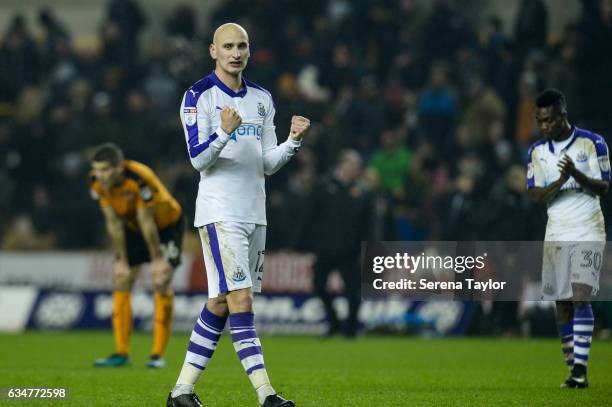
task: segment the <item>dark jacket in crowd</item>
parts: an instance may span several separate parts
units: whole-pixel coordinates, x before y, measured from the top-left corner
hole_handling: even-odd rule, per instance
[[[315,189],[309,210],[309,216],[305,219],[312,219],[312,224],[306,233],[310,248],[316,253],[341,255],[345,254],[356,253],[360,250],[362,241],[370,239],[371,221],[373,217],[372,199],[369,192],[357,183],[344,184],[335,177],[331,176],[324,179]]]

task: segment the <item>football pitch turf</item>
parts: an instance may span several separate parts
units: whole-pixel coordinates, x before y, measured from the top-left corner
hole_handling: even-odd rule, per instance
[[[591,387],[585,390],[558,389],[566,376],[559,345],[555,339],[536,339],[532,340],[488,338],[440,339],[419,339],[404,337],[366,337],[351,341],[339,339],[324,340],[308,337],[262,337],[264,354],[269,373],[276,390],[295,401],[298,406],[612,406],[612,341],[594,341],[589,370]],[[168,365],[162,370],[150,370],[144,367],[151,344],[151,335],[135,334],[132,343],[132,365],[120,368],[93,368],[92,363],[95,358],[109,355],[112,343],[111,332],[38,332],[12,335],[0,334],[0,388],[15,387],[64,387],[69,389],[69,397],[64,400],[0,400],[0,404],[12,405],[97,406],[164,406],[167,395],[176,380],[186,350],[187,334],[176,334],[171,339],[167,357]],[[196,391],[206,406],[257,406],[256,398],[226,332]]]

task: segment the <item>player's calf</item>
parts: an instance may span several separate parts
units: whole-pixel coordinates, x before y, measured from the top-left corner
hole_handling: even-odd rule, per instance
[[[150,359],[146,366],[152,368],[160,368],[165,366],[165,360],[163,359],[171,332],[172,326],[174,296],[171,290],[167,289],[163,291],[154,293],[154,309],[153,340],[153,345]]]
[[[256,333],[254,323],[254,314],[251,312],[237,312],[229,314],[230,328],[234,348],[244,369],[257,393],[260,404],[263,405],[267,397],[276,394],[270,383],[264,363],[263,353],[260,341]]]
[[[213,355],[216,348],[228,316],[218,316],[208,310],[207,306],[205,306],[194,326],[190,339],[186,356],[177,382],[173,389],[169,398],[169,403],[174,399],[179,400],[170,405],[182,406],[199,405],[197,404],[180,404],[180,400],[186,400],[190,399],[192,395],[199,402],[194,394],[194,390],[195,384],[199,379]]]

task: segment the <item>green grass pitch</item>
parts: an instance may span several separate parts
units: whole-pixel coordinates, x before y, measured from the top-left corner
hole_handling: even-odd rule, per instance
[[[324,340],[302,337],[263,337],[264,355],[272,382],[276,389],[296,401],[298,406],[595,406],[612,405],[612,342],[594,341],[589,372],[591,387],[585,390],[558,389],[566,374],[557,340],[483,339],[422,339],[391,337],[367,337],[352,341],[338,339]],[[110,332],[43,332],[0,336],[0,387],[67,387],[70,391],[68,400],[46,401],[14,401],[0,400],[0,404],[12,405],[103,406],[163,406],[168,392],[174,384],[184,357],[188,335],[173,335],[167,356],[168,366],[160,370],[149,370],[144,367],[151,344],[151,335],[137,334],[133,337],[132,366],[122,368],[102,369],[92,367],[93,358],[107,355],[111,349],[112,340]],[[206,406],[257,406],[256,398],[225,332],[214,357],[196,389]]]

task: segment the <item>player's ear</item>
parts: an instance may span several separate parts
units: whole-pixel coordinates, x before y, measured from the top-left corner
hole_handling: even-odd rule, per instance
[[[214,44],[210,44],[209,49],[210,55],[213,60],[216,60],[217,58],[216,52],[216,48]]]

